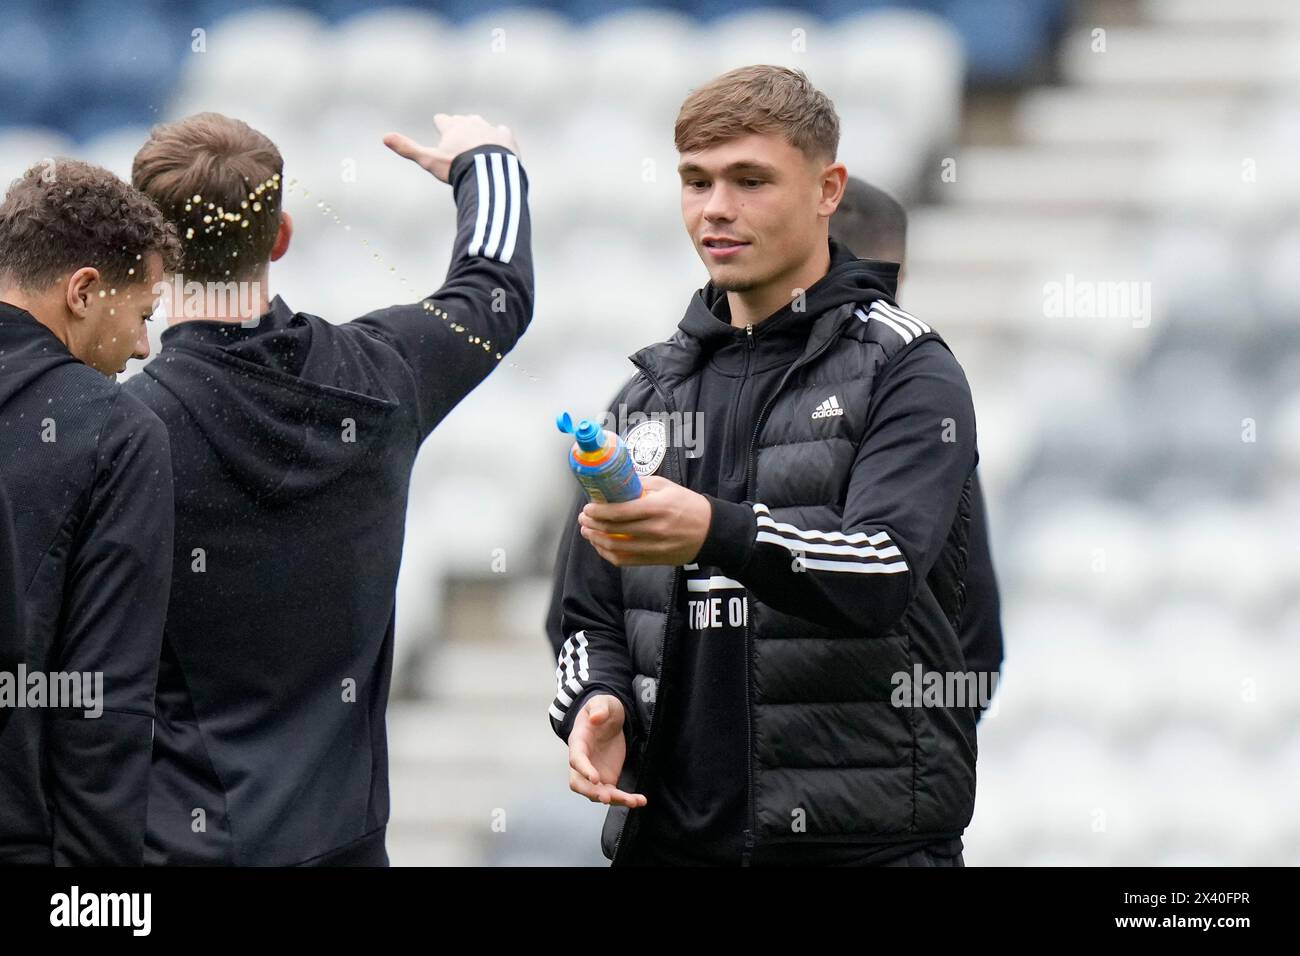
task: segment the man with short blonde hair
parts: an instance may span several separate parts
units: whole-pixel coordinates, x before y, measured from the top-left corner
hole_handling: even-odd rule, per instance
[[[960,366],[937,333],[894,303],[897,266],[859,259],[828,236],[828,223],[842,199],[848,170],[836,158],[839,128],[833,105],[800,71],[753,65],[720,76],[688,95],[675,125],[684,226],[711,280],[693,296],[675,335],[630,357],[638,372],[615,400],[621,421],[644,419],[627,439],[656,449],[642,478],[647,493],[635,502],[584,505],[569,555],[561,609],[563,635],[550,714],[554,730],[568,742],[571,790],[611,806],[601,845],[614,864],[847,864],[961,865],[961,834],[972,816],[975,784],[975,710],[952,700],[913,710],[894,693],[917,670],[959,673],[965,669],[955,627],[961,612],[976,428],[970,392]],[[689,457],[671,425],[696,415],[704,433]]]
[[[424,438],[513,348],[532,318],[533,290],[528,183],[511,131],[476,116],[434,116],[442,139],[432,148],[391,133],[385,144],[452,187],[458,227],[450,267],[441,289],[418,302],[388,307],[340,324],[294,310],[267,290],[270,265],[290,251],[294,223],[281,206],[283,162],[271,141],[239,120],[208,113],[158,127],[141,149],[134,166],[135,183],[162,206],[185,242],[185,288],[246,284],[250,293],[211,307],[186,300],[183,313],[174,310],[158,357],[126,386],[161,417],[171,434],[177,489],[176,569],[158,687],[159,712],[146,863],[385,865],[389,806],[386,716],[393,654],[395,597],[412,466]]]

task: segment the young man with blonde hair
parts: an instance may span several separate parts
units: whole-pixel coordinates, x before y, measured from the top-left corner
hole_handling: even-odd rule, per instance
[[[898,687],[921,671],[955,675],[966,670],[955,628],[961,612],[972,471],[976,463],[975,419],[964,373],[937,333],[893,302],[897,267],[858,259],[828,236],[828,222],[844,193],[847,170],[836,158],[839,130],[835,107],[799,71],[759,65],[731,71],[689,94],[675,127],[684,225],[711,279],[692,299],[675,335],[630,357],[638,372],[615,400],[622,421],[648,416],[627,438],[640,448],[647,494],[635,502],[584,506],[566,568],[553,728],[569,745],[570,789],[611,806],[601,844],[615,864],[844,864],[961,865],[961,834],[972,816],[975,787],[975,703],[899,698]],[[671,428],[685,416],[697,416],[704,434],[690,458]]]
[[[386,144],[452,187],[458,233],[443,286],[422,301],[384,308],[340,325],[294,310],[266,290],[270,265],[289,250],[294,224],[282,207],[284,161],[269,138],[239,121],[210,112],[158,127],[135,158],[133,182],[161,206],[185,241],[184,282],[217,292],[173,310],[159,355],[126,387],[161,417],[171,436],[177,491],[176,565],[158,688],[159,720],[149,812],[147,863],[386,865],[385,835],[389,812],[386,713],[393,653],[395,598],[411,472],[420,445],[439,422],[498,365],[529,325],[534,297],[526,179],[511,132],[475,116],[436,115],[441,141],[431,148],[391,133]],[[247,283],[234,301],[219,287]],[[372,266],[362,257],[356,266],[362,282]]]

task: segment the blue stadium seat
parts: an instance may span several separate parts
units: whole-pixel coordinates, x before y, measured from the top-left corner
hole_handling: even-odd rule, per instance
[[[1063,23],[1064,3],[1057,0],[950,0],[939,11],[951,21],[963,38],[967,53],[970,76],[977,81],[1010,81],[1022,76],[1043,64]]]
[[[18,16],[9,18],[0,32],[0,123],[17,126],[48,123],[50,115],[60,106],[62,89],[61,79],[66,59],[56,53],[53,27],[41,16]]]

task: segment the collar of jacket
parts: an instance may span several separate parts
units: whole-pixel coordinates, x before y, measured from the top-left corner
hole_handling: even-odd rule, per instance
[[[45,345],[52,347],[57,351],[71,356],[71,353],[54,332],[28,311],[4,301],[0,301],[0,329],[4,339],[11,341],[39,340]]]
[[[37,378],[56,367],[69,364],[84,365],[71,352],[58,336],[29,312],[8,303],[0,302],[0,406]]]
[[[803,336],[804,346],[796,362],[802,362],[838,334],[853,312],[848,306],[883,298],[892,302],[896,293],[899,263],[857,258],[850,249],[832,238],[828,240],[832,260],[828,272],[804,292],[804,310],[795,311],[791,302],[755,327],[755,335]],[[710,282],[694,294],[675,334],[667,340],[645,347],[629,357],[634,364],[645,369],[669,391],[674,391],[681,383],[696,373],[718,345],[733,338],[732,327],[722,318],[729,315],[724,292]]]
[[[287,327],[294,317],[294,312],[278,294],[270,304],[270,309],[253,323],[246,323],[224,320],[212,320],[196,319],[175,323],[164,330],[161,342],[164,348],[174,345],[191,344],[229,345],[257,335],[269,329]]]

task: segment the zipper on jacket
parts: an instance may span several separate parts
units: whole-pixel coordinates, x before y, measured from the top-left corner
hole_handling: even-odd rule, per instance
[[[732,422],[736,423],[739,417],[739,410],[741,406],[744,388],[748,380],[756,346],[752,323],[746,323],[746,343],[744,367],[740,381],[736,389],[732,405]],[[719,471],[719,481],[730,482],[734,473],[732,464],[737,456],[735,447],[729,447],[726,454],[727,460],[725,467]],[[731,441],[732,446],[738,444],[734,436]]]
[[[646,773],[652,766],[650,747],[662,707],[661,690],[669,629],[672,616],[676,609],[677,594],[683,567],[679,565],[674,567],[670,588],[668,610],[665,614],[664,628],[661,637],[656,684],[656,698],[649,725],[646,730],[643,759],[637,787],[644,789]],[[657,379],[645,364],[631,357],[632,363],[641,370],[670,413],[674,410],[672,401]],[[616,865],[624,834],[631,819],[631,809],[617,835],[610,866]],[[679,458],[674,451],[674,459],[678,465],[678,476],[685,487],[685,475]]]

